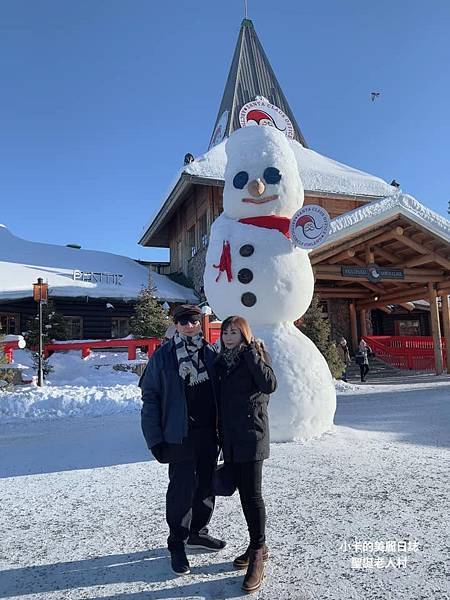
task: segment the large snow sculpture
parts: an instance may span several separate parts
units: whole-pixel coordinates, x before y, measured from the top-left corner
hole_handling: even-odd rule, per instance
[[[278,389],[270,399],[271,441],[305,440],[319,435],[331,427],[336,406],[336,397],[332,377],[325,360],[314,344],[293,325],[293,321],[303,315],[311,302],[314,285],[313,274],[307,252],[293,245],[289,237],[289,225],[291,217],[303,205],[304,193],[293,151],[289,140],[279,130],[266,126],[248,126],[233,132],[226,144],[227,162],[225,174],[224,211],[212,225],[204,275],[204,288],[210,306],[221,319],[233,314],[243,315],[249,321],[256,337],[263,339],[273,359],[273,365],[278,381]]]

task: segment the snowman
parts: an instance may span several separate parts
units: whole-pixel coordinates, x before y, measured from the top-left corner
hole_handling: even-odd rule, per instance
[[[290,239],[289,228],[291,217],[303,205],[304,193],[292,144],[284,134],[273,127],[254,125],[235,130],[226,143],[227,160],[223,201],[224,211],[212,224],[204,274],[204,287],[207,299],[215,314],[222,320],[231,315],[241,315],[248,320],[256,337],[262,339],[272,358],[278,386],[269,403],[272,441],[308,440],[331,428],[336,407],[336,395],[332,377],[325,359],[310,339],[300,332],[293,323],[305,313],[311,301],[314,287],[314,277],[307,251],[295,246]]]

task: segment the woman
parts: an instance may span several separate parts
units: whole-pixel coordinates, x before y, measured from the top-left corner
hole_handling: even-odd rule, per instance
[[[368,359],[369,355],[372,351],[369,345],[365,341],[365,340],[361,338],[358,351],[355,357],[355,359],[360,368],[361,383],[366,381],[366,377],[369,371],[369,361]]]
[[[246,592],[256,591],[261,585],[264,573],[264,562],[268,557],[268,549],[265,542],[265,528],[266,518],[264,501],[261,490],[263,461],[269,457],[269,429],[267,407],[270,393],[274,392],[277,384],[269,356],[261,343],[253,338],[248,322],[240,316],[232,316],[223,321],[220,334],[221,348],[215,364],[218,391],[219,423],[220,440],[225,463],[230,463],[239,494],[250,537],[250,543],[244,554],[236,558],[233,564],[238,569],[247,569],[242,588]]]

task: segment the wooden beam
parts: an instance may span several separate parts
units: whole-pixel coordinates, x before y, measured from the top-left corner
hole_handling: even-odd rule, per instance
[[[422,255],[428,255],[430,258],[430,262],[432,261],[436,262],[444,267],[445,269],[450,270],[450,260],[437,254],[436,252],[432,252],[423,246],[404,235],[399,236],[395,235],[394,237],[407,246],[417,251]]]
[[[392,310],[387,306],[379,306],[378,309],[388,314],[391,314],[392,312]]]
[[[415,257],[408,260],[404,263],[404,267],[406,268],[419,266],[425,264],[429,262],[431,262],[431,260],[427,253],[426,255],[416,256]]]
[[[398,304],[405,302],[417,300],[426,299],[428,295],[428,290],[427,286],[423,286],[423,287],[407,290],[401,295],[385,295],[380,297],[378,301],[360,302],[358,303],[358,307],[368,309],[374,309],[387,304]]]
[[[375,261],[373,248],[372,248],[371,244],[367,244],[365,248],[365,255],[366,265],[373,264]]]
[[[414,310],[414,306],[412,306],[408,303],[399,303],[399,306],[403,307],[403,308],[409,312],[413,311]]]
[[[447,374],[450,375],[450,304],[449,297],[448,293],[444,293],[446,294],[441,295],[442,315],[444,335],[446,348],[446,364]]]
[[[332,264],[336,263],[349,258],[353,258],[355,255],[355,250],[351,248],[342,252],[331,258],[330,257],[329,263]]]
[[[349,243],[348,239],[341,241],[336,247],[327,250],[323,250],[320,253],[320,247],[317,251],[312,251],[309,256],[313,265],[323,261],[346,249],[345,246]],[[361,235],[351,240],[352,246],[354,249],[357,245],[362,244],[371,239],[376,238],[380,234],[391,231],[390,226],[386,226],[377,231],[371,231]]]
[[[437,300],[437,292],[431,281],[428,285],[430,308],[433,342],[435,358],[436,374],[439,375],[443,372],[443,359],[441,345],[441,333]]]
[[[361,308],[360,313],[360,326],[361,336],[367,336],[367,327],[366,314],[366,310]]]
[[[349,303],[351,333],[352,345],[354,353],[356,353],[358,348],[357,324],[356,308],[354,302]]]
[[[375,255],[379,255],[383,258],[395,264],[397,264],[399,259],[399,257],[389,252],[384,249],[377,246],[374,249]]]

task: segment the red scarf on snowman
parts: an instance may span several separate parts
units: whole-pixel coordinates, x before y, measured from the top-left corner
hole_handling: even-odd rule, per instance
[[[290,239],[289,227],[290,225],[290,219],[286,217],[274,215],[269,215],[265,216],[261,216],[244,218],[239,220],[240,223],[246,224],[269,229],[276,229],[279,231],[289,239]],[[220,260],[218,265],[213,265],[213,267],[219,269],[219,272],[216,279],[216,283],[218,281],[222,273],[225,272],[227,276],[228,282],[232,281],[231,259],[230,244],[228,241],[224,241]]]

